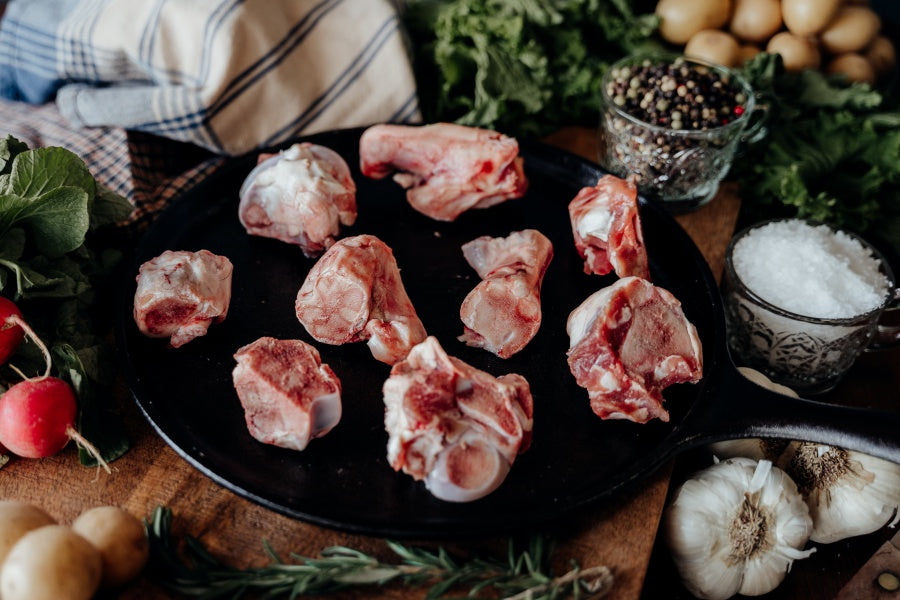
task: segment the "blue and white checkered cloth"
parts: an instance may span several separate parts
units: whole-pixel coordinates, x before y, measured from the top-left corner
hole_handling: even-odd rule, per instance
[[[199,146],[217,154],[236,155],[284,142],[305,133],[383,122],[414,122],[420,120],[415,83],[396,4],[391,0],[11,0],[0,24],[0,97],[39,105],[52,100],[73,128],[108,126],[149,133]]]

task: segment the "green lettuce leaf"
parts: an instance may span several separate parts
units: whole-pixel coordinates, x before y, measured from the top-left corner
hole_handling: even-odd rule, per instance
[[[79,412],[77,422],[77,428],[80,434],[95,446],[105,461],[110,462],[123,455],[130,448],[130,443],[123,429],[120,416],[107,408],[101,398],[95,385],[87,373],[86,364],[97,361],[98,348],[85,348],[79,351],[66,344],[60,344],[53,347],[54,363],[60,371],[62,378],[68,381],[76,392],[79,402]],[[79,447],[79,458],[81,463],[87,466],[94,466],[98,464],[95,458],[83,448]]]
[[[81,159],[69,151],[58,147],[22,151],[13,158],[11,172],[0,181],[0,236],[16,225],[24,225],[29,228],[38,251],[47,256],[58,257],[81,246],[90,225],[90,210],[96,187],[93,178]]]
[[[27,145],[10,135],[8,135],[0,141],[0,174],[4,175],[8,175],[11,169],[14,158],[19,154],[28,150]]]
[[[92,200],[95,193],[96,185],[92,176],[83,161],[72,152],[60,147],[45,147],[22,152],[15,157],[10,176],[2,193],[15,195],[24,198],[37,198],[48,192],[59,188],[74,187],[82,190]]]
[[[90,224],[88,205],[90,197],[83,190],[73,187],[62,187],[48,190],[42,195],[30,198],[9,194],[0,196],[0,231],[6,231],[14,225],[25,225],[30,229],[36,249],[46,256],[57,257],[75,249],[82,245]]]
[[[647,43],[659,22],[655,15],[634,15],[629,1],[619,0],[409,0],[403,18],[413,42],[420,103],[426,121],[453,121],[463,124],[500,130],[517,136],[545,134],[564,125],[581,124],[596,126],[599,109],[599,86],[602,75],[609,63]]]
[[[134,209],[127,199],[113,191],[103,186],[98,186],[91,212],[91,228],[94,229],[118,223],[128,218]]]
[[[900,215],[900,104],[896,95],[889,96],[864,84],[849,84],[844,80],[815,71],[787,73],[778,55],[760,54],[745,67],[744,73],[769,109],[768,135],[759,142],[744,148],[732,168],[732,175],[739,181],[742,192],[742,218],[751,220],[776,216],[794,216],[828,224],[857,233],[889,254],[889,260],[900,260],[900,234],[895,232]]]
[[[22,257],[25,249],[26,237],[25,231],[17,227],[9,230],[2,236],[0,236],[0,257],[9,260],[17,260]]]

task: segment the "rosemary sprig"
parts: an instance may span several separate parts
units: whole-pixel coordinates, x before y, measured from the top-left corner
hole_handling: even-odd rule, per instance
[[[186,596],[205,599],[254,597],[294,599],[306,595],[325,594],[352,587],[379,586],[394,583],[419,588],[428,588],[427,600],[445,599],[455,591],[464,590],[467,598],[500,597],[512,600],[555,600],[569,597],[591,600],[605,596],[612,587],[613,575],[605,565],[581,570],[576,564],[565,574],[554,578],[551,573],[552,544],[547,538],[537,535],[532,537],[525,551],[517,551],[511,539],[506,560],[477,557],[461,560],[453,557],[442,547],[435,551],[411,547],[390,540],[385,543],[401,562],[387,563],[358,550],[341,546],[333,546],[323,549],[317,558],[290,553],[290,562],[282,559],[267,542],[263,541],[264,550],[272,562],[266,567],[240,569],[224,564],[212,555],[197,538],[187,535],[181,544],[171,533],[172,510],[161,506],[156,508],[146,525],[151,547],[151,568],[155,579],[171,590]]]

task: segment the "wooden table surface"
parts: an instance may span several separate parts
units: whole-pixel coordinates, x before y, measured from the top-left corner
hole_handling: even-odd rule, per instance
[[[168,505],[175,514],[175,534],[189,533],[200,538],[215,555],[236,566],[262,566],[269,562],[261,547],[264,538],[281,554],[315,555],[321,548],[339,543],[391,558],[382,540],[328,530],[288,518],[244,499],[212,482],[175,453],[152,429],[122,389],[122,408],[133,447],[125,456],[114,462],[112,475],[79,466],[72,446],[52,458],[33,460],[15,458],[0,471],[0,497],[22,499],[40,505],[62,523],[70,523],[83,509],[102,504],[117,504],[144,518],[158,505]],[[553,530],[558,543],[556,562],[561,573],[573,558],[582,566],[607,565],[615,572],[614,599],[640,599],[648,569],[653,553],[657,529],[668,490],[673,466],[669,464],[637,487],[580,513],[575,520]],[[721,274],[725,248],[736,223],[740,203],[734,185],[725,185],[709,206],[677,218],[699,247],[716,275]],[[596,161],[596,142],[592,130],[568,129],[548,138],[549,142]],[[170,596],[148,578],[143,576],[120,593],[121,598],[161,598]],[[894,373],[890,384],[897,391],[897,364],[886,372],[861,372],[855,394],[883,393],[884,386],[878,383],[867,391],[868,377],[880,382]],[[663,560],[652,572],[652,588],[669,591],[678,581]],[[387,588],[366,595],[355,593],[353,597],[408,598],[409,590]],[[498,540],[486,539],[454,544],[458,550],[496,548]]]

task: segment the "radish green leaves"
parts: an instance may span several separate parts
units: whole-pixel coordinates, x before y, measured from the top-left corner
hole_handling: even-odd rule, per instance
[[[31,148],[10,136],[0,140],[0,293],[18,303],[53,351],[55,369],[76,388],[79,405],[79,427],[87,431],[107,462],[122,454],[129,446],[97,392],[112,379],[114,360],[96,320],[97,289],[122,255],[114,248],[100,248],[91,235],[92,230],[126,219],[133,209],[126,199],[98,185],[84,162],[69,150],[59,147]],[[27,372],[41,360],[33,351],[32,345],[24,344],[14,357],[17,366]],[[16,379],[11,376],[2,383],[8,387]]]

